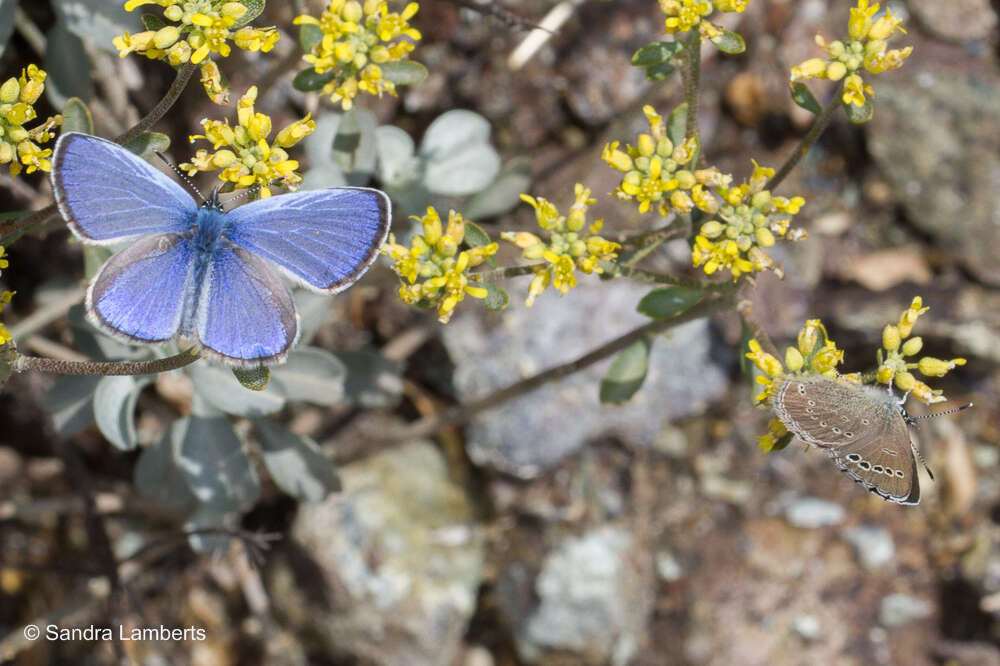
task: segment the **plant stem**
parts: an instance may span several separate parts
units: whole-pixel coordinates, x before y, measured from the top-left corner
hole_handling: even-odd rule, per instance
[[[698,137],[698,125],[697,127],[699,96],[701,48],[701,36],[699,30],[691,30],[687,40],[687,46],[684,51],[686,67],[683,71],[683,80],[684,96],[687,107],[685,139]],[[697,165],[691,164],[692,168]]]
[[[123,145],[133,140],[141,134],[147,131],[163,118],[180,96],[199,65],[188,62],[177,71],[175,79],[162,99],[134,126],[114,139],[116,143]]]
[[[814,144],[832,120],[834,113],[839,109],[844,85],[842,80],[838,85],[832,99],[829,103],[814,120],[813,124],[807,133],[800,141],[793,152],[772,178],[765,184],[765,189],[773,191],[799,162]]]
[[[638,327],[570,362],[559,365],[527,378],[486,396],[448,409],[434,416],[423,418],[383,439],[386,444],[431,435],[445,427],[465,423],[478,413],[491,409],[522,395],[526,394],[550,382],[566,377],[592,365],[624,349],[647,336],[654,335],[684,323],[698,319],[729,306],[735,291],[707,297],[683,313],[672,319],[655,320]]]
[[[608,275],[618,277],[628,277],[640,282],[678,286],[702,290],[718,290],[730,287],[730,283],[723,283],[712,281],[705,281],[677,276],[669,275],[625,265],[615,264],[615,269],[606,271]]]
[[[130,376],[153,374],[174,370],[195,362],[201,358],[189,349],[169,357],[147,361],[116,361],[106,362],[84,361],[74,361],[26,356],[18,354],[12,364],[15,371],[33,370],[65,375]]]
[[[528,265],[503,267],[495,269],[473,273],[469,274],[479,282],[492,282],[509,278],[533,274],[537,269],[545,267],[548,264],[542,263],[538,263]]]
[[[779,353],[777,348],[756,317],[752,307],[752,299],[753,283],[750,279],[742,281],[736,307],[752,338],[757,340],[763,351],[781,360],[785,359],[784,355]]]

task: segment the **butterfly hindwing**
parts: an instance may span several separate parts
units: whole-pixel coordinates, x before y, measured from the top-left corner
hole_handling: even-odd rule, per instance
[[[165,234],[141,239],[109,259],[93,279],[87,293],[86,307],[90,320],[104,331],[134,342],[158,342],[170,339],[179,332],[185,301],[193,287],[193,269],[195,253],[186,236],[179,234]]]
[[[228,212],[229,222],[226,235],[233,243],[274,263],[314,290],[335,293],[348,287],[360,277],[376,258],[389,230],[391,216],[389,198],[381,191],[365,188],[338,188],[299,192],[261,199]]]
[[[195,327],[199,340],[209,355],[231,365],[251,365],[280,362],[299,335],[298,318],[292,297],[278,275],[263,261],[249,252],[225,240],[221,239],[208,261],[200,290]]]
[[[53,182],[56,200],[60,210],[74,234],[86,242],[97,243],[112,243],[134,236],[180,232],[190,227],[198,209],[197,203],[175,182],[139,157],[114,143],[97,137],[78,133],[68,133],[61,136],[56,145],[54,157]]]

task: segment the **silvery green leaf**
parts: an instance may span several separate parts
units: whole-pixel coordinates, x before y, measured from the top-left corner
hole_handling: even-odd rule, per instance
[[[366,350],[338,352],[336,355],[343,363],[347,371],[344,387],[346,397],[351,403],[363,407],[371,408],[388,406],[396,403],[402,393],[402,363],[388,359],[374,351]]]
[[[392,200],[395,219],[406,219],[411,215],[423,215],[430,203],[430,194],[422,182],[409,182],[403,185],[383,185],[383,188]]]
[[[237,0],[248,9],[231,27],[232,31],[249,24],[263,12],[265,7],[265,0]]]
[[[301,347],[289,352],[286,363],[273,368],[271,381],[276,391],[290,401],[304,401],[319,405],[334,405],[343,402],[346,370],[343,363],[334,355],[321,349],[310,347]]]
[[[59,376],[43,400],[43,407],[51,416],[56,434],[67,437],[74,435],[90,426],[94,421],[93,399],[95,389],[102,378],[97,376]]]
[[[621,404],[627,402],[641,387],[646,377],[651,343],[649,337],[638,341],[625,349],[615,358],[601,382],[600,389],[600,401],[604,404]]]
[[[133,139],[121,146],[133,153],[147,159],[153,156],[157,152],[162,152],[167,150],[170,145],[170,138],[165,134],[157,132],[143,132]]]
[[[473,196],[466,204],[463,209],[464,216],[470,219],[477,220],[502,214],[512,209],[520,203],[520,194],[529,192],[532,174],[530,161],[525,158],[518,157],[508,161],[501,168],[494,180],[484,189]]]
[[[486,119],[472,111],[454,110],[443,114],[433,121],[426,131],[420,146],[419,154],[426,164],[424,183],[431,192],[447,196],[466,196],[481,190],[489,184],[498,173],[500,165],[500,157],[489,143],[490,126]]]
[[[640,301],[637,307],[638,312],[654,319],[668,319],[678,316],[700,301],[705,295],[704,290],[678,286],[672,286],[655,289],[647,293]]]
[[[149,348],[136,345],[128,345],[99,331],[88,322],[85,315],[85,307],[81,304],[70,307],[67,317],[75,347],[90,357],[96,360],[137,360],[151,357]]]
[[[310,168],[334,165],[333,156],[333,141],[342,118],[342,114],[332,113],[325,113],[315,118],[315,130],[304,139],[304,146]]]
[[[195,498],[188,486],[182,470],[178,467],[174,454],[174,430],[179,422],[175,421],[157,442],[144,448],[137,461],[134,470],[133,479],[137,489],[142,496],[158,501],[169,507],[181,508],[194,504]]]
[[[309,67],[298,72],[293,80],[293,87],[299,91],[310,92],[319,90],[332,80],[336,78],[337,73],[337,69],[331,69],[319,74],[314,67]]]
[[[740,34],[727,30],[723,30],[721,35],[710,40],[712,44],[721,51],[727,54],[736,54],[743,53],[746,49],[745,41]]]
[[[484,302],[487,309],[493,311],[497,311],[505,309],[509,302],[509,296],[503,289],[492,283],[485,282],[480,284],[489,292]]]
[[[822,112],[822,108],[809,89],[806,85],[800,82],[797,82],[792,85],[792,99],[797,105],[817,115]]]
[[[395,185],[417,180],[420,174],[420,164],[415,155],[415,144],[409,133],[395,126],[387,125],[376,128],[375,142],[377,161],[378,177],[380,182],[385,185]]]
[[[383,76],[388,80],[397,85],[411,85],[419,83],[427,77],[428,71],[421,63],[410,60],[402,60],[383,64],[380,66]]]
[[[174,458],[190,490],[200,503],[210,505],[220,512],[235,511],[253,504],[259,499],[260,487],[256,473],[240,441],[227,418],[189,416],[176,422],[171,429],[171,438]]]
[[[300,47],[304,53],[311,53],[314,46],[321,43],[323,36],[323,31],[318,25],[312,24],[303,24],[299,26],[299,41]]]
[[[263,415],[276,412],[284,406],[285,400],[278,390],[271,384],[262,391],[254,392],[243,389],[234,377],[229,369],[206,363],[199,363],[190,366],[190,373],[195,391],[207,402],[216,408],[230,414],[245,416]]]
[[[334,465],[320,450],[314,441],[307,437],[297,435],[280,426],[263,419],[254,419],[259,438],[260,446],[264,462],[276,484],[282,491],[299,500],[316,502],[321,501],[331,493],[341,491],[341,484]]]
[[[296,309],[300,317],[300,333],[298,342],[300,346],[309,344],[317,332],[325,323],[331,312],[331,300],[328,294],[320,294],[304,289],[298,289],[293,292],[293,297]]]
[[[850,122],[856,124],[861,124],[870,120],[873,114],[873,105],[867,98],[862,106],[857,106],[852,103],[846,103],[842,102],[846,114]]]
[[[57,22],[47,35],[44,62],[44,68],[48,75],[45,82],[45,93],[54,107],[61,108],[70,97],[77,97],[88,101],[94,94],[94,86],[90,71],[90,59],[80,38],[71,32],[62,23]]]
[[[667,136],[676,147],[684,142],[686,133],[688,104],[683,102],[675,108],[670,114],[667,121]]]
[[[313,167],[307,170],[303,176],[302,189],[309,190],[322,189],[347,186],[348,182],[341,169],[332,163],[324,166]]]
[[[220,530],[218,533],[206,532],[197,532],[201,530],[209,530],[213,528],[223,528],[230,527],[236,521],[232,511],[221,509],[210,503],[205,503],[199,505],[193,513],[189,515],[184,525],[185,531],[195,532],[188,535],[188,544],[195,553],[204,554],[211,554],[226,549],[234,537]]]
[[[373,113],[363,109],[353,109],[342,117],[332,143],[333,159],[344,173],[349,185],[359,186],[366,185],[375,169],[376,156],[375,137],[377,121]]]
[[[94,134],[92,115],[84,102],[76,97],[70,97],[63,106],[61,113],[63,120],[60,131],[64,133],[69,132],[78,132],[88,134]]]
[[[94,417],[98,427],[107,440],[121,450],[132,450],[138,445],[134,419],[134,413],[139,394],[144,386],[149,383],[149,379],[140,379],[130,376],[108,376],[102,378],[96,387],[93,400],[94,410]]]
[[[109,52],[118,54],[112,43],[115,37],[128,31],[133,34],[142,30],[140,17],[135,13],[124,11],[124,3],[120,0],[52,0],[58,19],[72,32],[81,38],[87,40],[97,47]]]
[[[113,255],[113,251],[106,246],[89,244],[83,245],[84,265],[84,278],[89,281],[100,269],[107,260]]]
[[[14,17],[18,2],[17,0],[0,0],[0,55],[3,54],[14,30]]]

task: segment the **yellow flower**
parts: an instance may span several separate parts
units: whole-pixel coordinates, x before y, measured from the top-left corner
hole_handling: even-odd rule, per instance
[[[603,220],[598,220],[586,227],[587,208],[595,202],[589,189],[577,183],[574,190],[575,199],[566,216],[561,216],[555,205],[543,198],[522,194],[521,199],[533,207],[539,227],[548,232],[548,242],[544,241],[538,236],[529,232],[502,232],[501,238],[513,243],[522,249],[523,258],[534,261],[544,260],[545,264],[535,268],[526,303],[530,308],[536,299],[550,284],[564,295],[577,284],[575,271],[578,267],[584,273],[602,273],[599,261],[609,261],[615,258],[620,245],[597,235],[603,224]]]
[[[0,164],[9,164],[9,173],[16,177],[24,167],[29,174],[37,170],[51,171],[50,157],[52,150],[38,145],[48,142],[53,136],[52,130],[62,123],[62,117],[57,115],[30,129],[24,126],[36,118],[37,114],[33,106],[43,92],[46,72],[31,63],[18,78],[11,77],[0,85]]]
[[[702,38],[712,39],[722,34],[723,30],[704,18],[714,11],[743,13],[750,0],[659,0],[660,8],[666,16],[665,23],[665,32],[672,34],[691,30],[696,28],[700,31]]]
[[[133,52],[155,60],[163,60],[175,67],[188,62],[202,65],[202,82],[207,95],[217,104],[225,104],[228,100],[228,92],[221,87],[221,76],[212,56],[227,57],[231,52],[230,40],[243,50],[265,52],[271,52],[280,35],[274,27],[256,28],[248,26],[237,27],[248,11],[246,4],[229,0],[130,0],[124,4],[127,12],[151,3],[163,8],[163,18],[171,23],[154,31],[149,30],[134,34],[125,33],[114,38],[113,43],[122,58]]]
[[[8,303],[9,304],[15,292],[7,291],[2,291],[0,294],[0,311],[1,313]],[[9,332],[1,322],[0,325],[0,346],[11,340],[11,336]],[[0,268],[6,267],[8,263],[4,260],[0,260]],[[0,256],[3,256],[3,246],[0,246]]]
[[[315,123],[308,116],[281,129],[272,143],[267,142],[272,129],[270,117],[254,110],[257,93],[257,86],[252,86],[239,101],[237,111],[238,126],[232,128],[227,121],[215,121],[207,119],[202,121],[204,135],[193,135],[190,140],[204,139],[212,142],[215,153],[200,148],[189,162],[178,165],[191,176],[202,171],[220,170],[219,179],[231,183],[237,188],[258,187],[261,197],[270,197],[270,186],[277,182],[293,190],[297,188],[303,178],[296,172],[298,162],[289,158],[285,148],[291,147],[315,129]]]
[[[4,246],[0,245],[0,269],[6,269],[9,265],[9,261],[3,257],[7,256],[6,254],[6,250]],[[0,302],[0,306],[6,303]],[[2,292],[6,294],[10,292]]]
[[[414,234],[410,248],[398,243],[392,234],[381,252],[393,260],[393,269],[403,280],[398,293],[402,302],[437,308],[439,322],[448,323],[457,305],[466,295],[484,300],[489,293],[484,287],[475,285],[476,276],[468,271],[484,262],[498,250],[497,243],[492,243],[458,251],[465,239],[466,223],[460,214],[453,210],[449,212],[447,228],[443,227],[438,213],[432,206],[422,218],[412,218],[420,223],[424,234]]]
[[[292,23],[299,25],[315,25],[322,31],[322,37],[303,58],[320,74],[333,70],[337,75],[322,87],[323,94],[330,95],[331,102],[339,102],[344,110],[352,108],[358,92],[380,96],[384,93],[395,95],[395,84],[384,77],[382,65],[406,59],[421,36],[421,32],[410,26],[409,21],[418,11],[419,3],[411,2],[399,13],[389,11],[387,2],[380,0],[332,0],[319,18],[308,15],[297,16]]]

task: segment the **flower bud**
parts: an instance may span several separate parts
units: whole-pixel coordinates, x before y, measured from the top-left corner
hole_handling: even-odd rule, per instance
[[[804,359],[801,353],[794,347],[787,347],[785,355],[785,367],[792,372],[797,372],[802,369],[804,363]]]
[[[922,338],[918,337],[913,337],[905,341],[902,346],[902,356],[911,356],[919,353],[922,348]]]
[[[883,348],[891,352],[896,351],[900,348],[901,337],[898,327],[890,325],[888,325],[883,329],[882,344]]]

